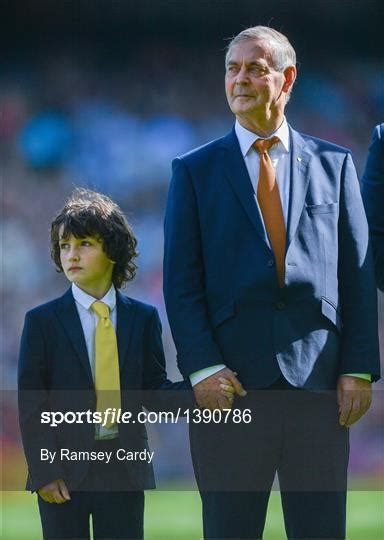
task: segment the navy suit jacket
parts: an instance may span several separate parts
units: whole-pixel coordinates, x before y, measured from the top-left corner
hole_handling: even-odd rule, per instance
[[[371,240],[373,248],[377,285],[380,290],[384,291],[384,123],[376,126],[374,130],[364,173],[362,179],[362,193],[369,225]]]
[[[64,423],[54,428],[40,422],[41,411],[94,411],[96,407],[96,395],[82,327],[72,293],[70,288],[63,296],[27,312],[21,342],[18,374],[20,426],[29,475],[27,488],[35,490],[58,478],[64,478],[69,489],[76,488],[87,473],[89,462],[85,461],[60,462],[57,458],[52,465],[40,460],[40,448],[46,448],[52,451],[68,448],[78,451],[91,451],[95,441],[95,425],[90,423],[76,424]],[[128,297],[117,291],[117,335],[122,395],[122,409],[137,414],[144,405],[150,409],[173,410],[179,406],[186,407],[190,404],[190,392],[186,392],[187,383],[172,383],[166,379],[165,361],[161,337],[161,324],[155,308]],[[131,451],[148,449],[146,427],[137,421],[133,423],[118,425],[121,447]],[[131,489],[146,489],[155,487],[152,465],[142,461],[126,461]]]
[[[379,354],[377,324],[377,295],[374,280],[373,262],[368,241],[368,229],[355,169],[349,152],[344,148],[297,132],[290,128],[291,154],[291,187],[287,233],[284,289],[278,286],[274,256],[266,240],[248,172],[234,130],[225,136],[174,160],[165,221],[164,290],[169,320],[177,349],[179,367],[184,376],[211,365],[223,363],[238,373],[238,377],[247,388],[267,387],[282,374],[293,385],[310,389],[330,389],[335,387],[339,375],[345,373],[372,373],[374,381],[379,378]]]

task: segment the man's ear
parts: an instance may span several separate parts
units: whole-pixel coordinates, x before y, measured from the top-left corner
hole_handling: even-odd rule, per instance
[[[297,72],[295,66],[288,66],[284,71],[285,82],[284,83],[282,89],[283,92],[288,93],[295,81]]]

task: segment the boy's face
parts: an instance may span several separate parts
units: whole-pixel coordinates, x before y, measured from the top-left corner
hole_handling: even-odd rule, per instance
[[[110,260],[104,251],[102,241],[95,236],[90,236],[82,238],[77,238],[71,234],[67,237],[63,239],[61,231],[59,231],[60,260],[64,272],[68,280],[76,284],[86,292],[96,297],[105,294],[111,285],[114,262]]]

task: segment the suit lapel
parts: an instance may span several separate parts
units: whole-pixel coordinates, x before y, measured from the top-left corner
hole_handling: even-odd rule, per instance
[[[126,361],[130,337],[134,324],[134,322],[136,307],[129,298],[117,291],[116,290],[117,314],[117,339],[119,355],[119,361],[120,369],[121,371]]]
[[[225,154],[224,165],[226,178],[230,183],[244,209],[254,226],[256,231],[270,251],[270,247],[266,236],[265,231],[257,205],[255,199],[255,194],[253,188],[241,151],[234,129],[224,139]]]
[[[291,144],[291,169],[290,190],[287,235],[287,251],[295,235],[297,228],[303,209],[308,188],[309,182],[308,166],[312,156],[306,149],[307,144],[300,134],[290,128]]]
[[[249,177],[236,135],[234,130],[223,139],[225,151],[224,167],[226,176],[243,207],[254,226],[257,232],[270,251],[270,246],[265,234],[265,230],[257,206],[251,181]],[[312,154],[308,151],[306,142],[300,134],[290,128],[291,146],[291,175],[289,205],[287,232],[287,251],[293,239],[303,210],[306,195],[309,183],[309,178],[308,169]]]
[[[64,328],[66,333],[78,356],[90,380],[93,384],[92,374],[89,360],[84,336],[80,320],[71,289],[69,289],[61,298],[56,309],[56,313]]]
[[[80,320],[71,289],[69,289],[61,298],[56,309],[56,314],[63,326],[66,333],[78,356],[78,357],[93,385],[93,379],[89,360],[84,336]],[[117,338],[120,368],[122,368],[126,360],[127,356],[130,335],[133,327],[135,311],[135,305],[131,302],[129,298],[116,291],[117,323]]]

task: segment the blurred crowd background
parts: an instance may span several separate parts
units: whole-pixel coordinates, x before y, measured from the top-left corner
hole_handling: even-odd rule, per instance
[[[227,132],[234,123],[224,95],[224,50],[229,38],[250,24],[269,24],[287,35],[296,49],[299,62],[298,77],[287,112],[288,121],[297,129],[351,148],[359,175],[363,170],[372,130],[384,117],[382,22],[383,8],[379,0],[252,1],[182,0],[88,0],[24,1],[1,2],[0,125],[2,279],[1,284],[1,349],[3,400],[2,451],[14,454],[19,435],[14,395],[19,341],[25,311],[63,293],[68,285],[63,275],[57,274],[49,255],[49,224],[74,186],[87,186],[111,195],[127,213],[139,240],[138,276],[124,292],[158,307],[163,323],[163,334],[169,375],[173,380],[180,379],[162,297],[162,225],[172,158]],[[351,458],[354,473],[376,477],[383,468],[383,440],[382,383],[378,384],[372,412],[354,431],[355,443]],[[168,480],[177,474],[190,474],[185,426],[153,429],[153,436],[162,439],[173,460],[160,456],[157,465],[161,476]],[[384,344],[384,301],[380,295],[380,335]]]

